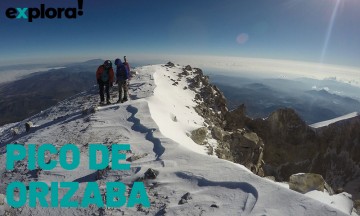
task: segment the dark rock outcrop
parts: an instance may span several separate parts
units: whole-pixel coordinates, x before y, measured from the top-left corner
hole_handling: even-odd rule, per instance
[[[181,198],[181,199],[178,204],[181,205],[187,203],[190,199],[191,201],[192,197],[190,193],[188,192],[184,194]]]
[[[244,106],[230,112],[228,111],[226,98],[222,92],[214,85],[210,84],[209,77],[204,75],[201,69],[195,68],[194,69],[192,77],[187,77],[190,89],[196,92],[195,99],[198,105],[193,109],[204,118],[208,128],[201,128],[192,132],[192,137],[195,142],[203,145],[208,133],[213,138],[218,141],[218,146],[215,150],[218,157],[242,164],[256,174],[263,176],[264,174],[262,167],[264,163],[262,159],[263,155],[264,143],[254,132],[244,129],[247,121],[251,120],[245,116],[245,108]],[[213,153],[213,147],[209,145],[209,152]],[[188,71],[191,67],[183,68],[183,71]],[[180,75],[185,75],[184,72]]]
[[[287,181],[292,174],[304,172],[321,174],[328,183],[336,190],[339,188],[345,188],[345,191],[352,194],[356,198],[360,198],[360,191],[354,191],[353,187],[346,187],[350,182],[354,182],[359,179],[360,165],[360,116],[354,118],[332,124],[322,128],[314,129],[306,125],[296,113],[290,109],[282,109],[273,113],[266,120],[258,119],[248,122],[247,126],[261,137],[267,145],[264,149],[265,175],[274,175],[278,181]],[[356,184],[360,187],[360,181]]]
[[[184,69],[188,71],[192,71],[192,67],[189,65],[187,65],[187,67],[186,65]]]
[[[169,67],[172,68],[170,67],[175,67],[175,64],[169,61],[165,66]]]
[[[231,111],[226,113],[224,117],[226,122],[225,129],[227,130],[231,130],[235,128],[245,128],[248,122],[252,120],[246,116],[246,108],[244,104],[242,104],[237,108]]]
[[[30,121],[28,122],[26,122],[25,125],[26,132],[29,132],[32,127],[33,127],[33,123]]]
[[[144,174],[144,178],[147,179],[154,179],[159,175],[159,171],[149,168]]]

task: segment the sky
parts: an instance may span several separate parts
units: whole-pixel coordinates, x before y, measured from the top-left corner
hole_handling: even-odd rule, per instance
[[[56,62],[82,60],[128,55],[134,58],[142,56],[169,56],[173,55],[194,56],[223,56],[288,60],[302,61],[356,67],[360,67],[360,22],[360,0],[354,0],[198,0],[186,1],[150,0],[83,0],[83,15],[73,19],[36,19],[31,23],[24,19],[10,19],[5,16],[6,10],[11,7],[40,7],[41,2],[47,7],[78,7],[78,0],[45,0],[41,1],[31,0],[0,0],[0,65],[12,64],[21,62],[28,63]]]

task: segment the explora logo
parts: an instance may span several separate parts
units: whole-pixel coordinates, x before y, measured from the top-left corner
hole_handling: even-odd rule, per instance
[[[45,4],[41,4],[39,8],[8,8],[6,11],[6,16],[10,19],[25,19],[29,21],[27,22],[33,22],[34,19],[55,19],[53,18],[61,19],[59,18],[76,19],[78,15],[79,16],[83,15],[82,7],[83,9],[83,0],[78,0],[78,8],[46,8]]]

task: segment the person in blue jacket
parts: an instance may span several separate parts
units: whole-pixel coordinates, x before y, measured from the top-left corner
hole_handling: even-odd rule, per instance
[[[120,103],[118,102],[122,103],[128,100],[128,86],[129,72],[126,67],[118,57],[115,61],[116,69],[116,81],[118,85],[119,91],[119,100],[116,102]],[[124,96],[122,98],[122,92],[124,92]]]

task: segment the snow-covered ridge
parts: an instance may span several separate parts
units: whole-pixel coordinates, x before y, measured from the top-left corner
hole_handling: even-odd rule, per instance
[[[11,209],[15,215],[81,215],[103,214],[108,215],[287,215],[346,215],[351,213],[351,200],[345,199],[345,208],[338,209],[333,205],[319,201],[290,190],[271,181],[258,177],[241,165],[207,155],[204,148],[194,143],[187,134],[194,129],[204,126],[203,120],[194,110],[194,93],[188,87],[185,79],[177,76],[182,70],[182,66],[167,67],[163,64],[136,68],[137,74],[130,82],[130,101],[123,104],[115,104],[98,108],[96,112],[86,112],[97,105],[99,99],[96,86],[88,92],[84,92],[26,120],[11,126],[19,128],[19,135],[14,137],[10,135],[10,128],[6,128],[0,136],[0,176],[0,193],[4,193],[4,185],[12,181],[19,180],[23,182],[36,181],[76,181],[80,183],[80,188],[74,200],[80,200],[87,182],[95,181],[101,186],[110,181],[119,180],[129,185],[144,174],[149,167],[159,171],[159,176],[153,180],[144,180],[151,203],[150,209],[141,208],[101,209],[95,207],[83,209],[46,209],[40,208],[32,209],[27,207],[17,210]],[[140,159],[132,161],[130,171],[117,171],[111,170],[100,173],[89,170],[86,163],[82,163],[80,167],[73,171],[65,171],[60,166],[50,171],[40,171],[35,175],[23,175],[28,172],[24,163],[17,164],[17,171],[9,173],[4,170],[6,158],[5,145],[9,143],[30,143],[41,144],[50,142],[57,146],[72,143],[82,149],[81,161],[89,161],[86,149],[89,143],[102,143],[109,146],[113,143],[130,143],[132,151],[128,156],[143,155]],[[24,132],[23,123],[29,120],[38,126],[29,133]],[[185,204],[180,204],[181,197],[190,191],[191,197]],[[117,96],[117,88],[111,90],[115,101]],[[60,197],[64,193],[60,191]]]
[[[347,114],[336,118],[320,122],[309,125],[310,127],[315,128],[319,128],[324,127],[337,122],[348,119],[353,118],[360,115],[359,114],[358,112],[353,112],[348,114]]]

